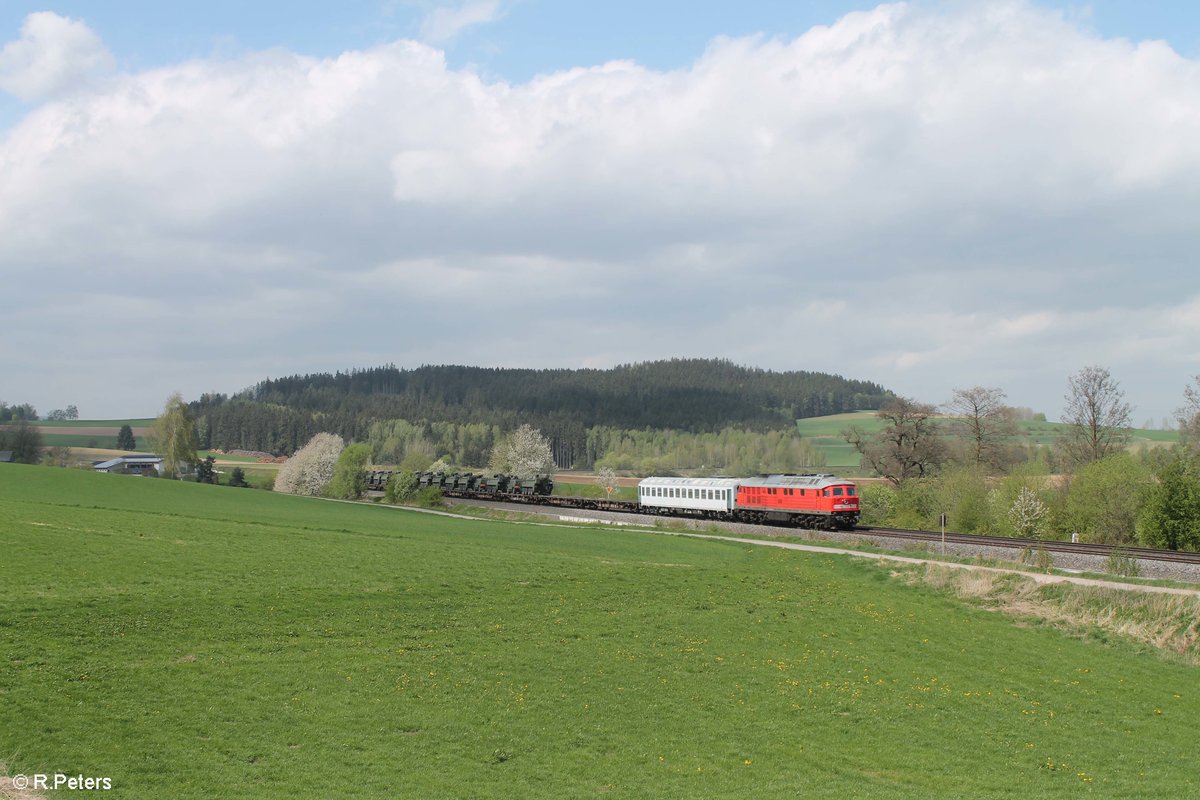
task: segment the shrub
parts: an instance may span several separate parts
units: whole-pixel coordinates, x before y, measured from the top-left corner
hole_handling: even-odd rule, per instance
[[[863,525],[886,525],[890,524],[895,502],[895,490],[888,486],[882,485],[859,485],[860,499],[860,518]]]
[[[438,508],[444,506],[443,496],[440,488],[432,486],[421,490],[416,497],[416,502],[418,506],[425,508]]]
[[[1044,529],[1049,511],[1048,507],[1039,499],[1034,491],[1026,487],[1021,490],[1008,513],[1009,519],[1018,537],[1023,538],[1037,538]]]
[[[1131,577],[1136,577],[1140,576],[1140,568],[1137,559],[1121,551],[1120,548],[1115,548],[1109,556],[1106,562],[1105,571],[1110,574]]]
[[[1146,468],[1130,455],[1121,453],[1090,464],[1083,468],[1071,482],[1066,500],[1064,521],[1069,531],[1078,531],[1085,542],[1128,544],[1136,541],[1136,523],[1152,483],[1152,476]]]
[[[417,495],[418,485],[418,479],[416,473],[409,471],[400,471],[393,474],[389,479],[385,488],[385,501],[391,504],[397,504],[410,501]]]

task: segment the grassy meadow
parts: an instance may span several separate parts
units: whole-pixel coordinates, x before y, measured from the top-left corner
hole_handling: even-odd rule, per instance
[[[855,559],[624,531],[453,519],[369,504],[353,505],[221,487],[0,464],[0,755],[10,774],[43,772],[112,777],[114,798],[329,797],[432,798],[718,797],[892,798],[1197,797],[1200,783],[1193,761],[1200,692],[1197,669],[1119,642],[1101,645],[970,606],[940,591],[893,578],[885,567]]]

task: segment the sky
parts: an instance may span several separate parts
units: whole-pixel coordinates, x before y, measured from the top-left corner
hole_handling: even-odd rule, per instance
[[[374,366],[448,363],[518,367],[599,367],[673,357],[718,357],[766,369],[823,371],[877,382],[899,394],[940,405],[958,388],[1001,387],[1010,403],[1060,418],[1069,377],[1088,365],[1105,366],[1121,384],[1138,426],[1171,417],[1200,364],[1200,3],[971,2],[555,2],[527,0],[164,3],[0,0],[0,400],[49,410],[75,404],[85,419],[155,416],[170,393],[236,392],[268,377]]]

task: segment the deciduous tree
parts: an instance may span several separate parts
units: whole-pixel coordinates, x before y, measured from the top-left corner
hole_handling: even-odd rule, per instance
[[[180,393],[176,392],[169,397],[164,407],[163,413],[155,420],[154,433],[157,445],[162,451],[166,476],[172,476],[188,469],[198,461],[194,422],[188,405],[184,402]]]
[[[1189,385],[1185,387],[1184,394],[1185,402],[1183,406],[1176,411],[1176,415],[1181,445],[1190,453],[1194,455],[1200,454],[1200,374],[1197,374]]]
[[[1106,367],[1088,366],[1069,378],[1069,389],[1065,397],[1067,403],[1061,420],[1071,426],[1059,443],[1068,460],[1074,465],[1081,466],[1097,461],[1122,449],[1128,440],[1131,424],[1132,406],[1125,401],[1123,392]]]
[[[536,429],[525,423],[494,447],[488,467],[496,472],[530,476],[554,471],[554,464],[550,442]]]
[[[1022,487],[1015,501],[1009,510],[1009,518],[1019,537],[1024,538],[1038,538],[1045,526],[1049,511],[1048,507],[1039,499],[1036,493],[1027,487]]]
[[[607,497],[611,498],[617,487],[618,483],[618,479],[614,470],[608,467],[603,467],[596,471],[595,483],[605,491]]]
[[[333,476],[335,467],[344,446],[344,440],[339,436],[328,433],[318,433],[311,438],[307,444],[293,455],[281,466],[275,481],[274,490],[279,492],[313,496],[320,495]]]
[[[1067,494],[1063,524],[1067,532],[1079,532],[1082,541],[1107,544],[1132,544],[1136,538],[1136,521],[1143,506],[1152,482],[1152,476],[1148,469],[1128,453],[1122,452],[1088,464],[1071,480]]]
[[[997,469],[1001,469],[1013,463],[1013,449],[1009,441],[1017,432],[1014,410],[1005,404],[1006,395],[1000,388],[976,386],[969,389],[955,389],[952,398],[945,406],[946,413],[955,419],[951,429],[957,437],[965,442],[965,461],[969,464]]]
[[[12,451],[14,461],[19,463],[36,464],[40,461],[43,441],[41,432],[25,419],[21,418],[6,430],[0,430],[0,450]]]
[[[1166,465],[1158,474],[1158,482],[1150,488],[1147,499],[1137,522],[1137,539],[1145,546],[1194,551],[1200,550],[1200,456],[1180,456]]]
[[[366,466],[371,456],[371,448],[368,444],[359,443],[347,446],[341,452],[335,465],[333,477],[328,488],[328,496],[339,499],[354,500],[361,498],[366,490]]]
[[[908,479],[934,474],[945,458],[945,446],[933,420],[934,406],[901,397],[891,401],[876,413],[888,426],[876,433],[868,433],[856,425],[843,432],[843,437],[860,452],[863,464],[898,486]]]

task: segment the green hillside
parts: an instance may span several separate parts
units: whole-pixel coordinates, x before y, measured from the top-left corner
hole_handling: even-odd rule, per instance
[[[810,441],[826,458],[829,468],[857,469],[860,465],[860,455],[840,434],[854,424],[869,432],[882,430],[883,424],[872,410],[855,412],[797,420],[796,427],[801,436]],[[1018,423],[1018,435],[1012,441],[1027,444],[1047,446],[1066,433],[1069,426],[1063,423],[1023,421]],[[1172,431],[1133,429],[1131,433],[1130,450],[1168,446],[1178,442],[1178,432]],[[943,425],[947,420],[939,420]]]
[[[1192,761],[1200,702],[1196,670],[1123,645],[1083,641],[965,606],[929,589],[908,587],[871,562],[617,530],[589,530],[437,517],[380,506],[341,504],[247,490],[0,464],[0,748],[10,773],[57,772],[111,777],[117,798],[324,797],[435,798],[700,797],[713,798],[1196,797],[1200,786]]]

